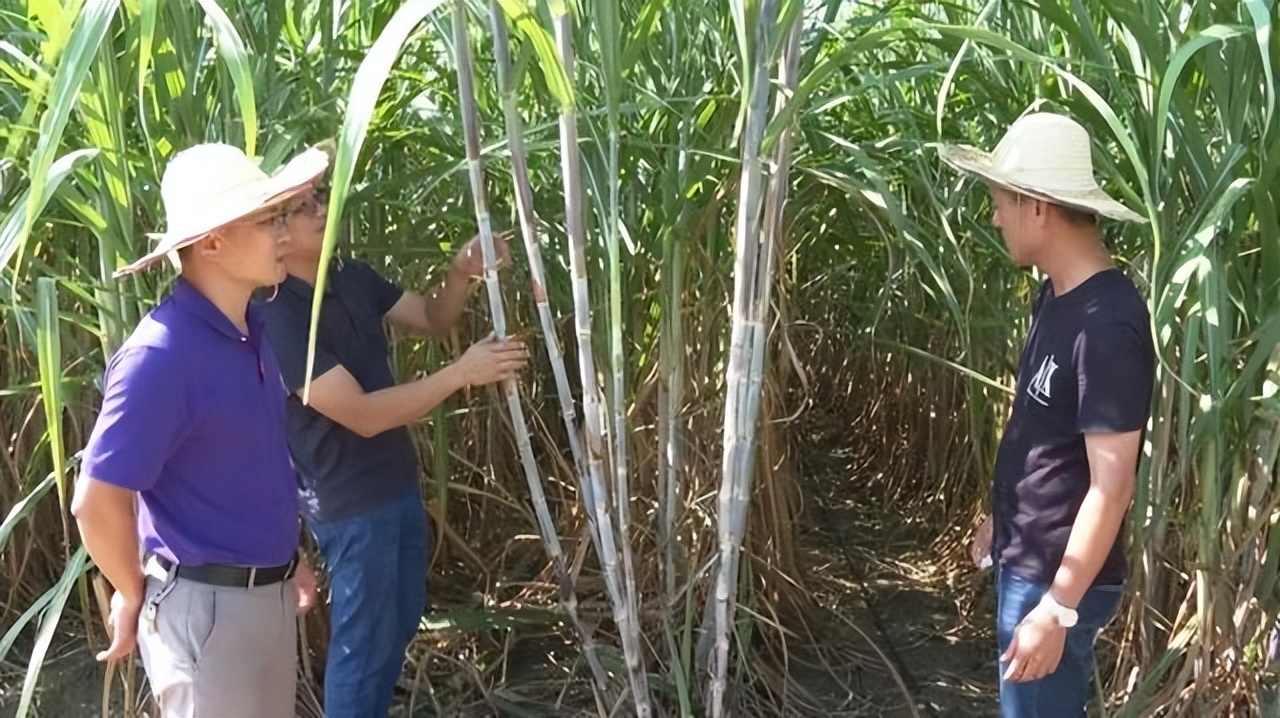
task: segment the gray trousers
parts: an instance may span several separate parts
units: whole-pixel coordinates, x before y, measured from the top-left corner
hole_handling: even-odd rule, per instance
[[[146,600],[139,620],[138,641],[148,679],[164,718],[295,718],[297,607],[292,580],[247,589],[220,587],[172,577],[153,559],[146,564]]]

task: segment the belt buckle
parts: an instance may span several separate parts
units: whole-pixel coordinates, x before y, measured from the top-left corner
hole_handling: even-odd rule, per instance
[[[255,587],[257,567],[251,567],[249,570],[249,575],[247,587],[249,590]]]

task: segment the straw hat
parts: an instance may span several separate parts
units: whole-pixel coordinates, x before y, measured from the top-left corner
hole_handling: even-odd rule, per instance
[[[166,256],[203,239],[209,233],[264,208],[278,204],[301,192],[325,171],[330,159],[319,149],[309,149],[293,159],[273,175],[268,175],[239,148],[220,143],[208,143],[194,146],[176,154],[166,167],[161,184],[161,191],[168,228],[164,233],[147,235],[159,241],[151,252],[115,273],[117,277],[145,269]]]
[[[938,145],[941,160],[958,170],[979,176],[988,181],[1039,199],[1117,220],[1146,223],[1147,219],[1132,211],[1103,192],[1094,178],[1089,134],[1083,126],[1068,117],[1051,113],[1030,113],[1020,118],[1010,127],[993,152],[989,153],[967,145]]]

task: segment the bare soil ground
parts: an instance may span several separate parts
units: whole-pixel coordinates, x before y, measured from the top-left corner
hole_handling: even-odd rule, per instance
[[[843,672],[848,681],[833,681],[828,692],[827,715],[944,718],[994,715],[998,711],[992,609],[994,604],[990,575],[939,557],[933,547],[942,531],[882,505],[866,488],[851,491],[840,478],[829,477],[805,481],[806,512],[802,515],[800,540],[808,572],[806,578],[823,608],[831,612],[824,625],[829,647],[842,646],[859,656],[857,667]],[[804,685],[819,679],[814,676],[795,676]]]

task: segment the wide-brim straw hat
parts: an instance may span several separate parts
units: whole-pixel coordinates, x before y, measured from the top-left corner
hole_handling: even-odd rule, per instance
[[[978,176],[992,183],[1035,198],[1121,221],[1147,222],[1146,218],[1132,211],[1105,193],[1098,185],[1093,172],[1091,141],[1087,130],[1074,120],[1059,114],[1041,112],[1024,115],[1012,125],[991,153],[966,145],[942,144],[937,146],[942,160],[957,170]]]
[[[142,270],[183,248],[192,245],[218,229],[266,208],[285,201],[308,188],[328,167],[329,155],[312,147],[294,158],[272,175],[267,174],[239,148],[221,143],[208,143],[194,146],[176,154],[166,167],[161,185],[167,228],[164,233],[147,235],[157,241],[155,248],[140,259],[115,272],[117,277]]]

